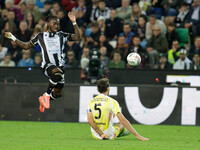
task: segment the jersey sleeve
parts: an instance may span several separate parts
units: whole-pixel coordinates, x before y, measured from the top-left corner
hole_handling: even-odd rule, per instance
[[[91,102],[90,102],[87,109],[87,112],[92,112],[91,106]]]
[[[112,100],[111,111],[116,115],[119,111],[120,113],[119,105],[117,101],[113,99]]]
[[[69,33],[62,32],[63,35],[66,39],[66,41],[73,41],[72,38],[71,34],[72,35],[73,34]]]
[[[39,33],[33,37],[34,38],[30,40],[31,43],[34,47],[38,45],[38,38],[39,40],[38,36],[39,38]]]

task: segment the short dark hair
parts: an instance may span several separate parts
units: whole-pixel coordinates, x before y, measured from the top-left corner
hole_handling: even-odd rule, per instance
[[[168,26],[173,27],[175,27],[176,26],[174,22],[169,22]]]
[[[106,92],[108,87],[110,87],[109,80],[107,78],[103,78],[97,81],[98,92],[99,91],[101,93]]]
[[[53,4],[49,1],[46,1],[45,0],[44,5],[50,5]]]
[[[148,21],[146,15],[142,15],[144,14],[140,15],[139,19],[140,18],[142,18],[147,22]]]
[[[156,20],[156,16],[153,14],[152,14],[148,17],[155,18]]]
[[[58,16],[52,13],[51,13],[47,16],[48,22],[49,22],[54,19],[59,20]]]

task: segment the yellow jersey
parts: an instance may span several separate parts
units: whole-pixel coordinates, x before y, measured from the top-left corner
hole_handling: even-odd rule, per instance
[[[93,98],[90,102],[88,107],[88,111],[93,113],[93,118],[96,124],[100,129],[100,130],[104,132],[104,133],[109,135],[109,139],[111,139],[115,138],[114,136],[115,130],[113,126],[113,120],[115,116],[119,111],[120,113],[119,105],[117,101],[112,98],[108,96],[103,94],[99,94],[99,95]],[[98,133],[96,133],[94,129],[91,126],[91,131],[94,137],[98,139],[102,139],[101,138]]]

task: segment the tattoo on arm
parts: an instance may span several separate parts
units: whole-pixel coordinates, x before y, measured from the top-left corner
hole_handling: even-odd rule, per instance
[[[33,46],[30,41],[28,42],[23,42],[17,39],[16,41],[17,45],[19,45],[21,48],[26,49],[32,48]]]
[[[76,25],[78,24],[74,25],[75,32],[76,33],[71,35],[72,39],[72,40],[77,41],[81,40],[81,37],[78,25]]]

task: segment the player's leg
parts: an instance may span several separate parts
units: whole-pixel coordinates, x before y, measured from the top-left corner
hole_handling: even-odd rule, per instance
[[[130,134],[130,131],[129,131],[125,128],[121,122],[118,123],[114,125],[115,131],[116,138],[117,137],[128,135]]]
[[[64,86],[64,82],[62,85],[62,83],[58,83],[53,89],[50,95],[50,100],[54,100],[62,96],[62,91]]]
[[[50,64],[49,66],[48,64],[46,68],[44,68],[44,73],[49,79],[49,85],[46,92],[43,95],[41,99],[41,97],[39,98],[40,104],[40,109],[41,107],[41,106],[46,108],[49,109],[50,107],[50,96],[52,92],[55,93],[57,99],[57,95],[58,96],[61,96],[61,94],[59,95],[59,93],[60,89],[63,89],[61,88],[59,88],[60,87],[58,83],[63,83],[64,86],[64,71],[54,65]],[[53,91],[55,87],[58,87],[58,89],[59,90],[55,89],[56,92],[53,92]]]

